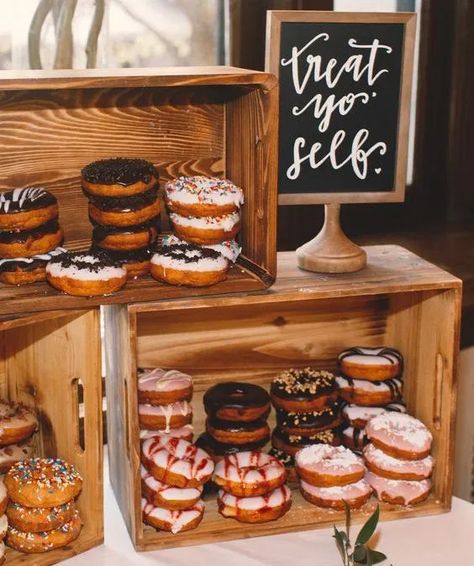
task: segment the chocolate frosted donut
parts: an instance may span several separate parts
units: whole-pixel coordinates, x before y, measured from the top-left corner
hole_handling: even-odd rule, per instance
[[[214,417],[206,419],[206,431],[217,441],[223,443],[229,443],[237,445],[247,444],[257,442],[268,442],[270,435],[270,429],[265,419],[261,419],[254,421],[240,421],[234,422],[226,420],[222,420]]]
[[[138,249],[149,246],[155,242],[159,231],[159,217],[155,217],[147,222],[138,225],[125,227],[103,226],[93,222],[94,226],[92,234],[92,238],[93,244],[108,251],[109,250],[125,251]]]
[[[31,187],[2,192],[0,194],[0,230],[31,230],[41,225],[58,216],[58,207],[56,197],[44,189],[37,187]]]
[[[337,401],[332,404],[320,410],[302,413],[288,412],[277,409],[276,416],[277,423],[281,430],[288,434],[306,436],[311,436],[316,433],[324,430],[334,428],[340,425],[342,418],[340,414],[340,403]]]
[[[270,410],[270,398],[268,394],[262,387],[250,383],[232,382],[225,382],[216,384],[207,390],[204,396],[203,400],[205,411],[208,416],[228,421],[241,422],[248,422],[266,418]]]
[[[201,434],[196,441],[196,445],[206,451],[211,457],[216,462],[222,459],[224,456],[244,451],[260,450],[267,443],[267,439],[240,445],[223,443],[216,441],[211,435],[206,432]]]
[[[155,202],[157,200],[158,192],[158,188],[157,186],[137,195],[122,197],[100,197],[88,194],[87,191],[84,191],[89,200],[89,202],[101,211],[128,212],[133,212],[144,208]]]
[[[12,259],[0,259],[0,281],[12,285],[22,285],[32,283],[38,281],[46,281],[46,265],[52,258],[67,251],[63,248],[59,247],[47,253],[33,256],[28,258],[20,257]]]
[[[63,232],[57,220],[53,219],[38,227],[31,230],[11,231],[0,231],[0,257],[9,259],[26,257],[30,257],[46,253],[62,244],[63,238]]]

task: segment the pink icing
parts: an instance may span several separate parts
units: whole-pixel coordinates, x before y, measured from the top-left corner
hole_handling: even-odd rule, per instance
[[[200,497],[203,490],[202,485],[198,488],[181,488],[170,486],[156,479],[148,472],[144,466],[141,466],[140,472],[142,481],[146,484],[149,489],[155,493],[159,493],[162,498],[171,501],[181,501],[194,500]]]
[[[267,481],[272,481],[283,476],[285,473],[284,465],[277,459],[265,453],[257,451],[246,451],[229,455],[217,463],[215,469],[215,475],[224,480],[241,483],[259,483]]]
[[[387,494],[390,498],[401,497],[404,505],[408,505],[431,489],[431,481],[428,479],[417,481],[395,480],[387,479],[367,471],[365,479],[371,486],[380,500],[384,500],[383,493]]]
[[[169,438],[184,438],[189,436],[193,434],[194,428],[192,424],[187,424],[182,427],[169,429],[169,433],[164,430],[140,430],[140,439],[143,440],[154,437],[158,435],[162,436],[166,436]]]
[[[165,370],[160,368],[156,368],[152,370],[143,370],[138,375],[138,388],[140,391],[161,392],[165,392],[178,391],[183,389],[187,389],[192,386],[192,377],[177,370]]]
[[[432,435],[423,423],[417,419],[407,414],[386,412],[370,420],[366,426],[365,431],[368,438],[378,440],[385,445],[407,451],[422,452],[431,449]]]
[[[138,411],[139,415],[162,417],[165,417],[165,428],[163,429],[165,433],[170,433],[170,423],[173,416],[188,416],[192,415],[192,409],[190,404],[186,401],[180,401],[172,404],[156,406],[147,404],[139,404]]]
[[[377,448],[372,444],[368,444],[364,450],[364,456],[367,462],[371,463],[379,468],[379,469],[390,472],[391,471],[404,474],[414,474],[424,476],[422,477],[427,478],[431,475],[434,465],[434,461],[432,457],[428,456],[420,460],[406,460],[398,459],[386,454],[381,450]]]
[[[179,532],[190,523],[202,515],[204,511],[204,503],[200,500],[195,505],[188,509],[184,510],[170,510],[159,507],[156,507],[144,498],[142,498],[142,510],[144,518],[150,517],[166,523],[170,525],[170,531],[174,534]]]
[[[265,495],[252,497],[237,497],[222,490],[219,491],[218,496],[218,501],[229,507],[249,511],[256,511],[264,509],[271,509],[279,507],[288,502],[291,498],[291,492],[285,484],[271,491]]]
[[[337,476],[343,474],[362,473],[366,470],[362,459],[347,448],[340,446],[335,447],[324,444],[316,444],[305,447],[296,454],[295,461],[297,466],[311,472],[328,475]]]
[[[335,500],[350,500],[369,495],[372,490],[369,484],[363,478],[357,482],[343,486],[325,487],[316,487],[303,480],[300,480],[301,489],[309,494],[326,501]]]

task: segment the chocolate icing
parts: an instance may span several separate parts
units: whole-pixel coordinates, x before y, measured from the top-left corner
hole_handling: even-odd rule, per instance
[[[112,259],[108,254],[102,251],[93,252],[83,251],[77,252],[66,252],[55,257],[50,260],[50,264],[58,264],[65,268],[75,266],[76,268],[98,273],[105,267],[122,267],[121,263]],[[81,257],[92,255],[100,260],[96,263],[90,263],[79,260]]]
[[[99,243],[106,239],[110,235],[114,235],[121,234],[125,235],[138,233],[148,231],[149,237],[149,243],[153,243],[156,233],[159,229],[159,216],[157,216],[148,221],[138,225],[124,227],[104,226],[93,221],[94,226],[92,234],[92,238],[95,243]]]
[[[228,421],[220,419],[216,417],[212,417],[207,419],[207,423],[214,429],[224,430],[228,432],[250,432],[258,430],[267,425],[266,419],[260,419],[253,421],[244,422],[242,421]]]
[[[41,254],[28,258],[0,259],[0,272],[4,272],[27,271],[25,272],[33,271],[38,268],[44,268],[51,258],[67,251],[64,249],[59,247],[54,250],[45,254]]]
[[[234,382],[225,382],[216,384],[207,390],[203,399],[204,407],[207,414],[211,416],[219,409],[229,408],[245,412],[246,408],[261,407],[269,404],[270,398],[267,392],[260,386],[248,383]]]
[[[119,264],[131,262],[141,262],[149,260],[151,256],[152,252],[149,247],[145,247],[134,250],[129,250],[125,251],[117,250],[106,250],[106,253],[111,259]],[[90,252],[93,256],[105,250],[94,245],[90,246]]]
[[[396,379],[402,382],[402,377],[398,376],[400,377],[381,381],[377,381],[373,380],[370,382],[378,386],[382,385],[386,385],[389,389],[394,400],[400,400],[402,397],[402,391],[395,380]],[[354,379],[345,375],[344,374],[344,379],[346,379],[348,383],[351,388],[357,388],[357,382],[366,380]]]
[[[89,201],[97,208],[102,211],[132,212],[133,211],[140,210],[152,204],[157,200],[158,192],[158,184],[147,191],[140,194],[126,197],[100,197],[92,195],[83,189],[84,194],[88,197]]]
[[[212,436],[207,433],[203,433],[197,438],[196,445],[206,451],[208,451],[220,456],[224,456],[229,454],[233,454],[239,452],[256,450],[260,449],[267,443],[268,439],[264,439],[256,442],[238,445],[227,444],[216,441]]]
[[[276,448],[271,448],[269,451],[269,455],[270,455],[276,458],[286,467],[294,467],[294,457]]]
[[[346,437],[352,438],[351,439],[355,449],[360,452],[369,442],[364,430],[358,429],[352,426],[353,429],[351,437],[346,433],[347,429],[344,429],[343,434],[343,438]]]
[[[101,184],[117,184],[125,186],[141,181],[145,183],[149,183],[152,177],[159,178],[159,173],[152,163],[142,159],[132,159],[120,157],[95,161],[83,168],[81,172],[83,179],[90,183]]]
[[[0,243],[6,244],[13,243],[21,243],[26,242],[29,238],[38,239],[48,234],[55,234],[59,229],[59,225],[57,219],[53,219],[32,230],[12,231],[0,231]]]
[[[44,189],[39,187],[27,187],[29,188],[18,189],[7,191],[0,193],[0,214],[8,214],[31,211],[47,207],[58,203],[56,197]]]
[[[287,444],[297,447],[301,446],[302,447],[314,444],[322,443],[327,444],[333,444],[339,440],[338,429],[331,429],[319,432],[312,436],[305,437],[303,436],[287,434],[278,427],[273,430],[272,436]]]
[[[218,252],[212,249],[191,244],[177,244],[179,245],[165,246],[161,246],[157,248],[156,252],[162,256],[184,261],[186,263],[196,263],[205,258],[218,259],[222,257]],[[195,254],[190,256],[185,253],[188,252],[198,252]]]
[[[291,369],[284,372],[275,378],[271,385],[271,394],[284,398],[302,400],[311,399],[334,391],[338,388],[333,374],[326,371],[318,371],[308,367],[300,369]]]
[[[338,419],[340,411],[340,403],[337,401],[323,410],[304,413],[287,412],[277,408],[276,415],[276,420],[278,425],[288,428],[310,429],[319,428],[330,424]]]

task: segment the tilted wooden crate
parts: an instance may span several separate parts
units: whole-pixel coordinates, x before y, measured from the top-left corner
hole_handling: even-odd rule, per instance
[[[433,454],[436,460],[432,493],[427,501],[413,508],[402,508],[382,503],[382,517],[390,519],[448,511],[451,505],[455,398],[455,366],[458,344],[461,292],[461,282],[449,274],[398,246],[376,246],[367,248],[369,263],[367,270],[345,275],[319,275],[297,270],[294,254],[280,254],[277,284],[263,293],[106,307],[107,388],[109,403],[108,432],[111,482],[136,549],[146,550],[264,535],[331,525],[342,518],[342,514],[319,509],[306,502],[295,489],[292,509],[281,520],[265,524],[247,525],[219,516],[214,496],[207,501],[204,518],[198,529],[175,535],[159,532],[142,524],[140,507],[139,444],[136,381],[136,367],[178,368],[193,375],[195,387],[193,402],[195,431],[198,435],[204,429],[203,394],[210,385],[224,380],[244,380],[268,387],[273,377],[286,368],[310,365],[334,370],[337,352],[351,345],[389,345],[400,349],[406,360],[404,375],[406,400],[409,412],[423,421],[434,434]],[[355,520],[370,512],[376,504],[373,500],[355,515]]]

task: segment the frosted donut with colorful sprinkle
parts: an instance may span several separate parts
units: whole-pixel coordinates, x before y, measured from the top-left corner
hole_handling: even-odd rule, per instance
[[[178,370],[167,370],[159,368],[153,369],[139,369],[138,374],[138,399],[139,403],[146,403],[156,405],[163,405],[185,400],[189,401],[192,395],[193,389],[192,377]]]
[[[206,245],[202,245],[202,247],[208,248],[218,252],[228,260],[233,263],[235,263],[242,250],[241,246],[234,240],[229,240],[216,244]],[[161,241],[162,246],[167,247],[165,246],[184,245],[188,243],[186,241],[179,238],[173,234],[165,234]]]
[[[191,507],[183,510],[171,510],[155,506],[142,497],[142,514],[144,522],[158,530],[167,531],[175,534],[196,528],[200,523],[203,517],[204,511],[204,503],[200,500]]]
[[[238,497],[219,489],[217,502],[219,512],[225,517],[231,517],[241,522],[250,523],[261,523],[276,520],[283,516],[290,508],[292,503],[291,492],[285,484],[265,494],[252,497]]]
[[[58,217],[58,205],[56,197],[42,187],[30,187],[1,192],[0,195],[0,230],[14,231],[19,230],[23,231],[34,229]]]
[[[345,510],[345,502],[352,509],[358,509],[368,501],[372,492],[372,488],[366,480],[362,479],[357,482],[341,486],[325,487],[317,487],[303,480],[300,481],[300,491],[305,499],[315,505],[320,507],[341,510]]]
[[[417,460],[410,460],[395,458],[387,454],[370,443],[364,448],[364,458],[368,469],[372,472],[378,475],[389,479],[413,481],[426,479],[430,477],[432,473],[434,465],[434,459],[430,456]]]
[[[167,485],[153,477],[142,464],[141,469],[141,477],[142,493],[148,501],[157,507],[161,507],[168,509],[180,510],[189,508],[196,504],[199,500],[203,490],[202,486],[191,488],[181,488]]]
[[[405,506],[420,503],[427,498],[431,489],[431,479],[426,479],[419,481],[395,480],[382,477],[368,471],[365,478],[376,494],[378,499],[388,503]]]
[[[217,244],[225,241],[234,239],[240,230],[240,214],[236,212],[219,216],[185,216],[174,213],[170,213],[170,220],[177,236],[189,242],[201,245],[206,245]]]
[[[352,347],[341,352],[338,356],[338,360],[341,371],[346,376],[355,379],[362,379],[372,381],[382,381],[396,377],[402,373],[403,367],[403,358],[400,352],[394,348],[386,347]]]
[[[26,507],[14,502],[10,502],[6,510],[6,514],[10,526],[20,531],[25,531],[34,533],[54,530],[59,528],[63,525],[71,520],[76,513],[75,501],[71,501],[59,506],[50,508],[38,507]]]

